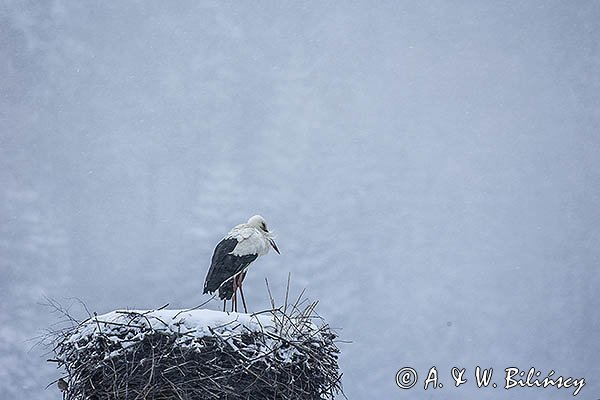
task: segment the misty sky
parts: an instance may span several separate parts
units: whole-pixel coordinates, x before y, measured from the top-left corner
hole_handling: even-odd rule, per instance
[[[572,389],[476,389],[473,381],[454,389],[449,368],[493,367],[500,385],[503,369],[513,367],[587,379],[578,398],[597,399],[600,395],[600,300],[596,292],[600,282],[600,3],[591,1],[330,2],[7,1],[0,4],[0,398],[61,399],[55,387],[43,389],[61,373],[46,363],[45,349],[34,346],[38,334],[61,318],[42,305],[45,296],[70,305],[76,297],[98,314],[119,308],[191,307],[208,299],[201,292],[214,247],[231,227],[260,212],[275,232],[282,255],[270,254],[254,263],[243,286],[252,312],[269,307],[265,277],[281,304],[289,272],[292,277],[292,294],[319,300],[319,312],[349,344],[340,344],[344,389],[349,399],[572,398]],[[396,371],[408,365],[417,369],[421,383],[403,392],[394,383]],[[444,389],[423,391],[422,378],[433,364],[439,369]],[[71,311],[82,318],[85,311],[75,305]],[[206,306],[219,310],[219,301]]]

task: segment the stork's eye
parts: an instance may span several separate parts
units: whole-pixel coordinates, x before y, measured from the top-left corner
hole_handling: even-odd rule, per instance
[[[262,223],[261,225],[261,229],[266,232],[268,232],[267,227],[265,223]]]

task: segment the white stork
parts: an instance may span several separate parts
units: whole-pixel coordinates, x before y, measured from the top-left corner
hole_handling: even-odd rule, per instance
[[[267,254],[271,246],[280,255],[278,249],[263,217],[259,215],[254,215],[246,223],[238,225],[231,230],[226,237],[219,242],[215,248],[210,267],[206,276],[203,294],[212,293],[218,290],[220,299],[224,299],[223,311],[225,311],[226,301],[233,298],[231,308],[237,312],[237,291],[239,287],[245,312],[248,313],[242,287],[248,266],[258,257]]]

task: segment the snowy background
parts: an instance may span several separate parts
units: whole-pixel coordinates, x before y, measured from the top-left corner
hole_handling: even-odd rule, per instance
[[[277,235],[281,256],[271,253],[254,264],[244,285],[251,310],[268,308],[264,277],[268,277],[276,298],[282,301],[288,272],[292,272],[292,293],[320,300],[319,312],[353,344],[341,344],[345,390],[350,399],[572,398],[570,389],[475,389],[473,383],[451,388],[450,367],[493,367],[499,373],[510,365],[587,379],[587,385],[577,398],[596,399],[600,396],[600,272],[600,2],[483,2],[252,2],[85,2],[4,0],[0,6],[0,399],[61,399],[57,389],[44,387],[59,376],[32,339],[58,319],[43,304],[45,295],[67,304],[75,296],[101,314],[117,308],[191,307],[208,299],[200,293],[214,246],[231,227],[261,212]],[[445,389],[400,391],[393,382],[397,369],[413,365],[422,376],[433,365],[439,368]]]

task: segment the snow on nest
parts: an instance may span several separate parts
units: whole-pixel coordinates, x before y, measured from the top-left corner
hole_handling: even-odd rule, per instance
[[[255,332],[270,328],[275,329],[274,316],[263,314],[258,315],[229,312],[222,312],[210,310],[118,310],[91,318],[81,325],[75,334],[70,338],[70,342],[75,342],[87,336],[97,333],[108,334],[113,331],[118,331],[124,328],[150,330],[161,332],[170,332],[198,337],[212,335],[211,330],[221,333],[232,333]]]
[[[177,336],[176,343],[180,346],[190,348],[201,347],[202,343],[198,339],[209,336],[217,336],[226,340],[234,336],[259,332],[264,334],[265,349],[272,348],[273,339],[283,339],[294,341],[298,335],[306,335],[318,340],[320,336],[319,328],[313,323],[305,319],[286,319],[274,312],[258,314],[248,314],[207,310],[163,310],[116,310],[103,315],[94,316],[81,324],[71,332],[70,337],[65,341],[72,346],[72,350],[79,351],[95,345],[93,338],[101,336],[108,341],[115,344],[119,343],[119,349],[113,352],[109,357],[114,357],[149,334],[160,333]],[[292,354],[286,354],[284,358],[290,358]]]

